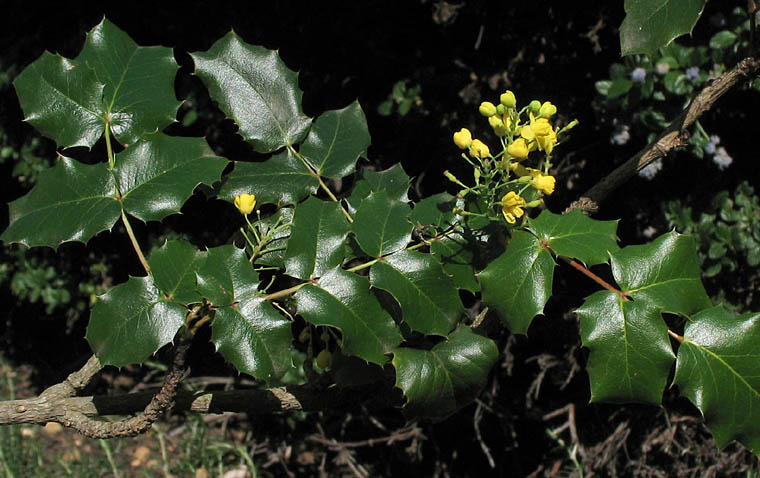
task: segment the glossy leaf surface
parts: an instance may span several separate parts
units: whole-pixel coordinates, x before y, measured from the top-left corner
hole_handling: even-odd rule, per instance
[[[367,361],[381,365],[387,362],[386,354],[392,351],[402,340],[400,330],[389,314],[382,308],[370,289],[368,279],[337,268],[325,273],[316,285],[309,284],[299,290],[295,295],[299,314],[311,324],[332,326],[340,330],[342,334],[341,347],[344,354],[357,356]]]
[[[373,265],[370,271],[370,281],[373,287],[388,291],[400,304],[405,322],[414,330],[422,333],[446,336],[453,328],[464,311],[464,307],[451,280],[444,272],[441,265],[428,254],[411,251],[402,251],[391,255]]]
[[[452,210],[456,206],[455,197],[447,193],[440,193],[428,197],[416,203],[410,217],[413,224],[421,226],[430,225],[441,228],[444,228],[454,222],[455,216]]]
[[[144,136],[140,141],[131,145],[117,156],[116,165],[114,169],[120,192],[123,196],[123,206],[128,213],[144,221],[160,220],[171,214],[179,212],[182,206],[200,183],[211,185],[220,178],[222,171],[228,163],[226,159],[216,156],[203,138],[174,137],[158,133]]]
[[[384,171],[374,171],[366,170],[362,172],[363,178],[356,183],[348,200],[352,214],[358,208],[362,200],[368,197],[371,193],[375,192],[386,191],[390,198],[403,202],[408,202],[408,192],[410,179],[403,169],[400,164],[396,164]]]
[[[760,313],[749,313],[737,317],[721,307],[714,307],[695,314],[685,328],[684,339],[679,348],[674,384],[679,386],[679,391],[699,408],[718,445],[722,448],[731,440],[738,440],[756,454],[760,454],[760,431],[756,425],[760,420],[760,344]]]
[[[147,47],[140,47],[125,33],[105,18],[103,21],[89,32],[83,49],[77,60],[93,69],[98,80],[105,85],[102,102],[98,111],[101,118],[108,118],[111,130],[117,139],[124,145],[137,141],[143,134],[160,131],[174,121],[179,107],[181,103],[175,99],[174,82],[178,67],[171,49],[159,46]]]
[[[609,260],[608,251],[615,251],[619,250],[616,237],[617,221],[599,221],[591,219],[577,209],[567,214],[557,215],[545,210],[536,218],[530,220],[530,228],[540,240],[546,242],[557,255],[578,259],[588,266],[604,263]]]
[[[318,277],[328,270],[342,264],[345,253],[344,244],[349,228],[347,221],[341,210],[340,204],[335,202],[327,202],[312,196],[296,207],[290,235],[284,259],[286,273],[294,277],[307,280],[313,277]]]
[[[380,191],[372,194],[362,202],[354,217],[353,230],[357,241],[362,250],[372,257],[379,257],[402,249],[410,242],[412,227],[407,218],[411,211],[410,207],[405,203],[390,198],[386,191]]]
[[[625,0],[624,5],[626,16],[620,27],[621,54],[625,56],[640,53],[649,54],[654,53],[657,49],[667,46],[674,39],[684,34],[691,33],[705,6],[707,0]]]
[[[144,362],[161,347],[172,341],[177,332],[183,325],[187,309],[183,306],[166,299],[149,277],[131,277],[128,281],[113,288],[101,297],[93,308],[86,334],[86,338],[95,354],[103,365],[112,365],[120,367],[125,365]]]
[[[474,264],[476,263],[477,255],[476,246],[470,237],[459,234],[451,234],[438,240],[432,242],[430,248],[431,254],[435,259],[441,263],[445,271],[452,279],[456,287],[467,290],[474,293],[479,292],[481,287],[476,277]]]
[[[72,241],[86,242],[94,235],[104,230],[110,229],[119,218],[121,209],[119,202],[114,198],[116,187],[113,177],[106,164],[86,165],[63,156],[54,167],[41,172],[36,185],[28,194],[10,204],[10,224],[0,238],[7,242],[17,242],[30,246],[44,246],[56,247],[63,242]]]
[[[248,44],[231,31],[212,46],[208,51],[192,55],[196,68],[196,73],[208,88],[212,99],[217,102],[221,110],[238,125],[240,134],[253,145],[254,150],[265,153],[274,151],[288,145],[297,144],[306,136],[312,121],[304,115],[301,105],[301,91],[298,86],[297,74],[286,66],[276,51]]]
[[[576,310],[580,318],[580,332],[583,345],[591,349],[586,369],[590,375],[592,401],[621,403],[636,402],[660,405],[674,357],[670,344],[666,326],[657,307],[645,300],[623,301],[615,293],[604,290],[595,293],[586,299],[582,307]]]
[[[527,232],[518,230],[513,233],[513,237],[505,252],[478,274],[478,278],[482,287],[483,302],[497,312],[509,327],[512,332],[525,334],[534,316],[542,312],[547,301],[551,294],[553,274],[555,263],[550,253],[542,247],[536,237]]]
[[[250,263],[244,251],[232,245],[226,245],[208,249],[206,261],[199,269],[197,273],[198,292],[213,305],[219,307],[231,305],[236,301],[258,296],[256,288],[259,282],[258,275]]]
[[[443,419],[476,398],[485,384],[490,370],[498,359],[498,350],[495,343],[490,339],[476,334],[468,327],[461,326],[450,334],[447,340],[436,345],[429,350],[406,348],[398,348],[394,350],[392,363],[396,370],[396,386],[402,390],[407,400],[404,410],[408,415],[422,418]]]
[[[358,102],[355,102],[345,108],[340,110],[327,111],[317,118],[306,139],[300,147],[300,152],[319,175],[323,177],[334,178],[341,178],[354,172],[356,168],[356,162],[360,156],[364,155],[370,143],[370,137],[364,113]]]
[[[185,305],[201,302],[201,297],[197,291],[196,276],[197,269],[205,262],[206,256],[190,243],[183,240],[173,240],[167,242],[151,254],[149,261],[155,285],[166,295],[167,299]]]
[[[219,193],[219,197],[230,201],[237,195],[245,193],[250,194],[255,194],[259,204],[269,203],[290,204],[296,203],[310,194],[315,192],[319,181],[313,176],[293,153],[288,150],[282,152],[263,162],[235,162],[235,169],[227,176]]]

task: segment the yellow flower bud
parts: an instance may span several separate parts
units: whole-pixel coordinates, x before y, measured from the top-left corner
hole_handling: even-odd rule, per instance
[[[516,100],[515,96],[513,92],[508,90],[500,96],[500,103],[508,108],[516,108]]]
[[[542,104],[539,110],[539,115],[544,118],[548,118],[555,114],[557,110],[556,106],[551,103],[547,101]]]
[[[317,366],[323,369],[327,368],[331,365],[332,359],[332,354],[326,349],[324,349],[317,354],[316,360]]]
[[[503,115],[507,113],[507,109],[505,108],[503,104],[499,103],[501,104],[496,105],[496,114],[499,115]]]
[[[493,115],[488,118],[489,123],[493,129],[494,133],[498,136],[504,136],[506,133],[506,127],[504,123],[499,115]]]
[[[453,138],[455,145],[461,149],[468,149],[472,141],[472,136],[470,130],[463,128],[459,131],[454,133]]]
[[[576,119],[572,121],[566,126],[565,126],[564,130],[567,131],[573,128],[579,123],[577,119]]]
[[[532,183],[533,187],[544,194],[549,195],[553,193],[554,191],[556,180],[553,176],[549,175],[540,174],[533,178]]]
[[[234,205],[242,214],[247,215],[251,213],[254,209],[256,203],[255,194],[242,194],[235,196],[234,201]]]
[[[490,151],[487,145],[486,145],[478,139],[474,139],[471,144],[469,150],[470,155],[477,158],[484,159],[490,155]]]
[[[511,156],[516,159],[523,159],[527,157],[529,153],[529,150],[525,138],[519,138],[507,147],[507,153]]]
[[[539,112],[541,105],[541,104],[538,100],[534,100],[530,102],[528,107],[530,112],[535,114]]]
[[[479,111],[483,116],[488,117],[496,114],[496,106],[493,104],[489,102],[482,102],[479,108]]]

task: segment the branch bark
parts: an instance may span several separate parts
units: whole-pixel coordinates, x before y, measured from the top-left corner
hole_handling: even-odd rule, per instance
[[[760,67],[760,60],[755,57],[747,57],[741,61],[732,69],[714,80],[703,89],[677,118],[652,142],[627,161],[605,177],[570,205],[565,212],[580,208],[585,214],[593,214],[597,212],[600,204],[604,201],[609,194],[633,177],[637,172],[656,160],[665,156],[672,150],[685,144],[690,136],[688,130],[701,115],[712,107],[717,100],[734,87],[742,80],[756,73]]]

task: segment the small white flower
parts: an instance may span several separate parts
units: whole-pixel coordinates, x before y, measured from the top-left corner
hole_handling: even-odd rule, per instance
[[[662,159],[657,159],[657,160],[649,164],[644,168],[642,170],[638,171],[638,175],[648,180],[652,180],[657,173],[661,170],[663,166]]]
[[[725,148],[721,146],[722,147],[718,147],[713,156],[713,162],[717,165],[720,170],[724,170],[733,163],[733,159],[727,152]]]
[[[646,71],[645,69],[641,67],[637,67],[632,71],[631,76],[631,80],[636,83],[642,83],[645,81],[646,75]]]

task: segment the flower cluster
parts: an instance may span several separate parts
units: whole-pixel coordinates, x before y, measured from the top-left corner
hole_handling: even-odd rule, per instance
[[[560,129],[553,126],[550,119],[558,112],[556,106],[549,102],[532,101],[522,108],[518,108],[516,97],[512,91],[507,90],[500,96],[498,105],[485,101],[479,105],[479,113],[486,118],[493,132],[500,142],[501,150],[495,155],[484,141],[474,138],[469,129],[463,128],[453,134],[453,141],[457,147],[467,152],[461,156],[474,167],[475,186],[467,186],[447,171],[445,175],[450,180],[463,188],[459,194],[460,199],[472,193],[484,199],[488,206],[486,214],[474,214],[457,207],[457,213],[469,215],[486,215],[492,219],[498,219],[498,209],[507,223],[514,224],[524,216],[524,209],[539,206],[542,202],[542,196],[553,194],[556,180],[550,173],[552,152],[558,143],[558,135],[576,126],[577,120]],[[544,154],[538,159],[537,169],[524,165],[535,150]]]

